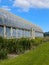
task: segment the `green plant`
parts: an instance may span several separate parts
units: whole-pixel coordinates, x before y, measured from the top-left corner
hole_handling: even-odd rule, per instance
[[[38,38],[34,39],[31,39],[31,40],[33,46],[38,46],[38,45],[43,43],[43,38]]]
[[[5,49],[9,52],[7,53],[17,53],[18,54],[23,53],[27,50],[31,49],[33,46],[37,46],[42,43],[42,38],[38,38],[34,39],[25,38],[13,39],[5,39],[1,37],[0,38],[0,49]]]
[[[1,49],[0,52],[0,59],[4,59],[7,58],[7,53],[6,49]]]

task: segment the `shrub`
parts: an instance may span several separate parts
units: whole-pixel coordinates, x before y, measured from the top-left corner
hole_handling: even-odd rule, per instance
[[[43,40],[43,38],[37,38],[35,39],[31,39],[31,42],[33,46],[39,46],[37,45],[42,44]]]
[[[4,59],[7,58],[7,53],[6,49],[1,49],[0,52],[0,59]]]
[[[42,43],[43,39],[41,38],[32,39],[26,38],[13,39],[5,39],[1,37],[0,38],[0,51],[2,49],[6,49],[8,53],[17,53],[18,54],[23,53],[27,50],[31,49],[33,46],[37,46]]]
[[[14,48],[15,42],[14,43],[12,39],[8,39],[6,44],[6,48],[8,52],[9,53],[13,53],[14,52]]]
[[[0,37],[0,43],[3,43],[3,39],[4,38]]]
[[[43,40],[43,42],[49,42],[49,37],[44,37]]]

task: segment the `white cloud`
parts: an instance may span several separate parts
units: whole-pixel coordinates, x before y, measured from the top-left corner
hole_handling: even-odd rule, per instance
[[[7,6],[2,6],[1,8],[5,10],[6,10],[10,11],[11,9]]]
[[[49,8],[49,0],[14,0],[13,3],[14,1],[13,6],[14,6],[19,8],[23,10],[24,11],[29,11],[30,8]]]

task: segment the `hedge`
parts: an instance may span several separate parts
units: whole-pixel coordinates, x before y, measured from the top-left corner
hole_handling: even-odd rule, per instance
[[[7,53],[16,53],[16,54],[24,53],[26,50],[30,50],[32,48],[32,46],[37,46],[43,42],[43,39],[42,38],[36,38],[35,40],[34,39],[29,39],[29,38],[20,38],[20,39],[4,39],[4,38],[0,37],[0,55],[2,54],[3,56],[0,56],[0,57],[3,57],[4,58],[3,56],[4,56],[4,52],[6,56],[5,57],[6,59]],[[4,51],[2,49],[4,49]],[[5,49],[7,50],[5,51]],[[6,51],[8,51],[6,52]]]

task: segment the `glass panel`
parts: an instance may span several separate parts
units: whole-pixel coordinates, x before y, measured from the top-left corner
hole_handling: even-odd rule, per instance
[[[22,37],[22,30],[19,30],[20,34],[20,37]]]
[[[7,27],[6,28],[6,35],[9,39],[11,36],[11,28]]]
[[[26,36],[25,35],[24,32],[26,31],[22,30],[22,37]]]
[[[28,37],[31,37],[31,31],[28,31]]]
[[[25,29],[25,37],[31,37],[31,31],[26,31]]]
[[[25,37],[29,36],[28,35],[27,31],[25,31]]]
[[[22,37],[22,30],[19,29],[18,32],[18,37]]]
[[[0,25],[4,24],[3,23],[3,20],[0,16]]]
[[[26,31],[27,37],[29,37],[29,31]]]
[[[17,29],[13,28],[13,37],[16,38],[16,30]]]
[[[2,36],[4,36],[4,29],[1,25],[0,28],[0,36],[4,37]]]
[[[43,37],[43,33],[37,32],[35,32],[35,36],[38,37]]]

